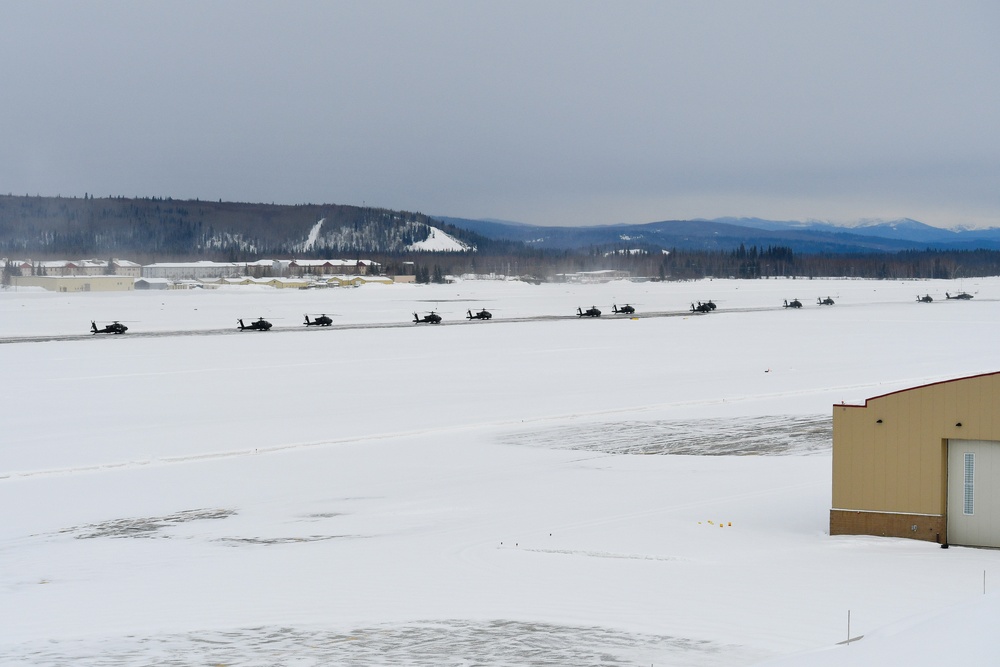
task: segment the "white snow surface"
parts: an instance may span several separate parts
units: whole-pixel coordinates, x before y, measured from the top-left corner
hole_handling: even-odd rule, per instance
[[[406,249],[410,251],[453,252],[457,252],[469,250],[469,246],[453,237],[445,232],[435,227],[428,225],[430,233],[427,239],[409,245]]]
[[[258,288],[85,294],[0,290],[0,596],[0,664],[455,665],[885,665],[994,664],[1000,551],[939,546],[911,540],[829,535],[831,407],[923,383],[999,370],[1000,278],[948,281],[777,280],[573,285],[484,281],[300,291]],[[635,304],[638,316],[526,320],[615,303]],[[90,320],[127,320],[129,334],[91,337]],[[236,332],[235,320],[263,316],[275,323],[271,332]],[[406,324],[412,313],[435,309],[446,319],[440,326]],[[305,312],[331,314],[334,328],[303,327]],[[720,308],[708,316],[683,313],[691,302],[712,299]],[[465,311],[486,307],[492,321],[464,321]],[[975,293],[972,302],[944,301],[944,291]],[[28,343],[28,337],[77,334],[75,339]],[[795,297],[806,305],[799,311],[779,307]],[[942,297],[927,305],[914,301],[917,293]],[[836,306],[814,305],[828,295]]]

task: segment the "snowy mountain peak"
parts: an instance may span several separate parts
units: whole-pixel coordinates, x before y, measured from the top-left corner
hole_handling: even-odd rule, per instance
[[[848,223],[842,226],[853,228],[871,228],[878,227],[886,229],[899,230],[911,230],[942,229],[940,228],[934,228],[924,223],[908,218],[904,218],[893,220],[887,220],[872,218],[860,219],[853,223]]]

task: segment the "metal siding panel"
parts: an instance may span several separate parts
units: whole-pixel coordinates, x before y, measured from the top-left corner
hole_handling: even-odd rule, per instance
[[[916,421],[919,417],[919,395],[901,396],[900,406],[901,426],[899,432],[899,462],[897,468],[898,482],[897,511],[915,511],[919,499],[920,491],[919,481],[915,473],[919,467],[915,462],[919,457],[922,444],[917,436],[919,432]]]
[[[873,500],[870,496],[872,469],[874,457],[873,437],[869,425],[857,420],[853,427],[857,435],[850,447],[853,458],[852,472],[855,482],[852,489],[854,498],[853,508],[867,508],[871,506]],[[868,414],[867,410],[859,411],[855,419],[859,420]]]
[[[941,438],[933,424],[934,413],[933,408],[937,402],[934,391],[919,392],[919,399],[917,403],[918,419],[913,423],[912,436],[919,444],[919,449],[915,454],[916,461],[913,479],[917,486],[914,498],[914,507],[919,511],[925,513],[942,513],[947,502],[943,495],[944,491],[942,458]]]
[[[881,509],[886,507],[887,480],[886,463],[888,444],[892,437],[891,428],[887,428],[883,425],[875,430],[876,436],[873,441],[869,482],[869,509]]]
[[[832,494],[832,508],[849,507],[853,501],[854,493],[854,486],[857,482],[857,478],[853,471],[853,462],[856,457],[851,449],[852,443],[856,442],[854,423],[849,414],[852,410],[843,407],[835,406],[833,410]]]

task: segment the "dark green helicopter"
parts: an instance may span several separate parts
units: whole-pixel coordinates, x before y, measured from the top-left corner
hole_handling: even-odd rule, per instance
[[[332,318],[331,318],[325,314],[320,315],[311,320],[307,313],[305,319],[304,326],[330,326],[332,323]]]
[[[264,319],[262,316],[256,321],[254,321],[247,325],[245,325],[242,319],[238,320],[239,331],[249,330],[260,331],[267,331],[272,328],[272,324]]]
[[[100,333],[107,334],[124,334],[128,329],[128,327],[118,321],[114,321],[113,323],[100,328],[92,320],[92,334],[96,334]]]
[[[473,314],[470,309],[468,312],[467,319],[490,320],[492,317],[492,313],[482,308],[478,313]]]
[[[422,318],[416,313],[414,313],[414,323],[421,323],[438,324],[442,321],[442,317],[432,310],[431,312]]]

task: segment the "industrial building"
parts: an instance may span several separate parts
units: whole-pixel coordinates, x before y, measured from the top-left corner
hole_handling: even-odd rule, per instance
[[[94,259],[33,261],[29,259],[25,260],[10,260],[15,271],[14,275],[25,276],[90,276],[111,275],[138,278],[141,274],[142,265],[126,260],[113,258],[109,260]],[[6,264],[7,259],[1,261]]]
[[[244,265],[236,263],[226,263],[204,260],[193,262],[173,262],[149,264],[142,267],[142,277],[149,278],[164,278],[170,280],[211,280],[226,277],[236,277],[242,274]]]
[[[50,291],[65,292],[130,291],[134,289],[135,279],[129,276],[87,275],[74,276],[69,275],[65,276],[12,276],[11,285],[15,287],[41,287]]]
[[[370,260],[356,259],[358,260],[318,259],[312,260],[296,259],[287,263],[287,273],[292,276],[345,274],[350,275],[367,275],[373,267],[377,268],[379,264]]]
[[[1000,547],[1000,371],[920,386],[867,399],[863,405],[836,404],[833,409],[833,489],[830,522],[830,535],[854,534],[904,537],[967,546]]]

